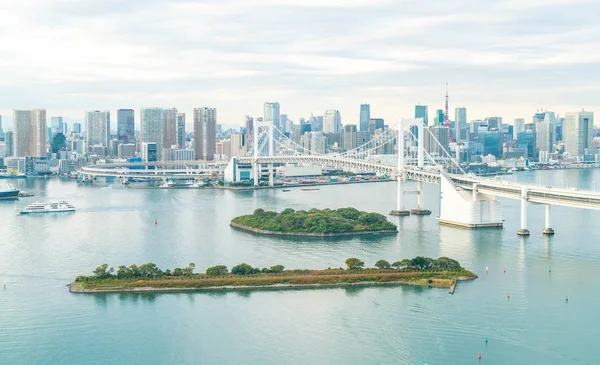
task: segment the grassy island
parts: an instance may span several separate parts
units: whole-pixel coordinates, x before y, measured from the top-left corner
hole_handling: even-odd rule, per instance
[[[336,210],[326,209],[311,209],[307,211],[301,210],[297,211],[289,208],[279,213],[257,209],[252,214],[235,217],[231,222],[232,227],[257,233],[264,234],[311,236],[336,236],[360,234],[391,233],[397,233],[397,227],[380,214],[361,211],[354,208],[341,208]]]
[[[176,268],[172,270],[160,270],[153,262],[141,265],[119,266],[116,271],[105,263],[95,269],[92,276],[78,276],[70,286],[70,291],[79,293],[155,291],[172,291],[214,289],[228,289],[235,290],[259,288],[335,287],[350,285],[419,285],[435,287],[450,287],[458,280],[468,280],[476,278],[475,274],[462,268],[458,262],[446,257],[436,259],[417,257],[411,260],[405,259],[391,264],[384,260],[377,261],[374,268],[365,268],[364,262],[357,258],[350,258],[345,261],[346,268],[330,268],[322,270],[287,270],[281,265],[276,265],[269,268],[256,268],[244,263],[235,266],[230,270],[224,265],[211,266],[203,273],[194,273],[195,266],[192,262],[186,268]]]

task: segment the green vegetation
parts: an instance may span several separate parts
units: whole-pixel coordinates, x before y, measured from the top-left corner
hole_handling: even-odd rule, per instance
[[[186,268],[176,268],[172,270],[160,270],[153,262],[141,265],[119,266],[117,270],[104,264],[95,269],[92,276],[78,276],[71,285],[71,291],[102,290],[133,290],[137,288],[168,289],[239,287],[261,287],[279,284],[296,286],[309,285],[336,285],[360,283],[405,283],[443,287],[450,287],[457,278],[475,278],[474,274],[462,268],[458,262],[446,257],[435,258],[417,257],[411,260],[405,259],[391,265],[385,260],[378,260],[374,268],[364,268],[364,262],[356,258],[345,259],[347,269],[305,270],[286,270],[282,264],[260,269],[244,263],[235,266],[229,271],[225,265],[210,266],[205,273],[194,273],[195,266],[192,262]]]
[[[251,228],[273,232],[286,233],[302,233],[331,234],[384,231],[396,231],[397,227],[387,220],[385,216],[375,213],[363,212],[353,208],[341,208],[336,210],[326,209],[322,210],[314,209],[307,211],[302,210],[298,211],[289,208],[284,210],[280,213],[256,209],[253,214],[249,215],[240,216],[233,219],[232,223]]]

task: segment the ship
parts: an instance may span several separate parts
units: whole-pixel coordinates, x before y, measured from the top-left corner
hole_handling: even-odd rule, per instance
[[[66,201],[62,200],[61,201],[45,202],[38,202],[27,205],[25,209],[20,212],[20,214],[48,213],[57,212],[70,212],[75,211],[75,207]]]
[[[19,195],[20,190],[15,188],[11,185],[8,185],[4,187],[0,187],[0,199],[17,199]]]

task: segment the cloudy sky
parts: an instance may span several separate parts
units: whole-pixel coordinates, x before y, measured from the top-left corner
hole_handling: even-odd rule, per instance
[[[428,104],[431,120],[435,109],[443,107],[445,82],[449,82],[451,117],[455,106],[467,106],[469,120],[498,114],[508,121],[516,117],[530,118],[536,109],[545,108],[561,113],[583,109],[600,111],[600,3],[596,0],[182,0],[22,0],[0,2],[0,113],[9,125],[13,108],[47,108],[48,117],[61,115],[70,120],[83,120],[85,109],[111,109],[116,123],[116,108],[138,108],[146,106],[176,107],[189,115],[194,107],[211,106],[218,108],[218,122],[225,124],[241,124],[245,114],[261,116],[263,101],[280,101],[281,111],[294,120],[331,109],[340,109],[343,123],[358,123],[359,103],[371,103],[371,116],[385,118],[387,123],[413,116],[415,103]]]

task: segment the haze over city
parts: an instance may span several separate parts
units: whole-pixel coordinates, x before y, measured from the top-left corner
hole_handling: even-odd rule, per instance
[[[194,107],[210,106],[218,109],[218,122],[227,125],[243,125],[245,114],[261,116],[264,100],[281,102],[281,111],[294,120],[331,109],[340,110],[343,124],[359,124],[359,103],[371,103],[371,115],[393,123],[401,117],[413,117],[415,103],[428,104],[431,112],[443,107],[445,82],[450,84],[450,107],[467,106],[469,120],[498,115],[511,124],[514,118],[529,118],[538,109],[550,109],[563,116],[567,111],[599,110],[600,77],[598,73],[600,28],[596,23],[600,5],[592,1],[562,1],[406,1],[366,0],[342,1],[213,1],[199,2],[183,0],[163,1],[114,0],[101,2],[88,0],[70,1],[32,0],[0,3],[0,11],[5,14],[0,25],[0,93],[0,112],[6,125],[10,125],[13,109],[47,108],[48,116],[61,115],[68,121],[84,121],[86,110],[127,108],[138,109],[149,106],[175,107],[189,114]]]

